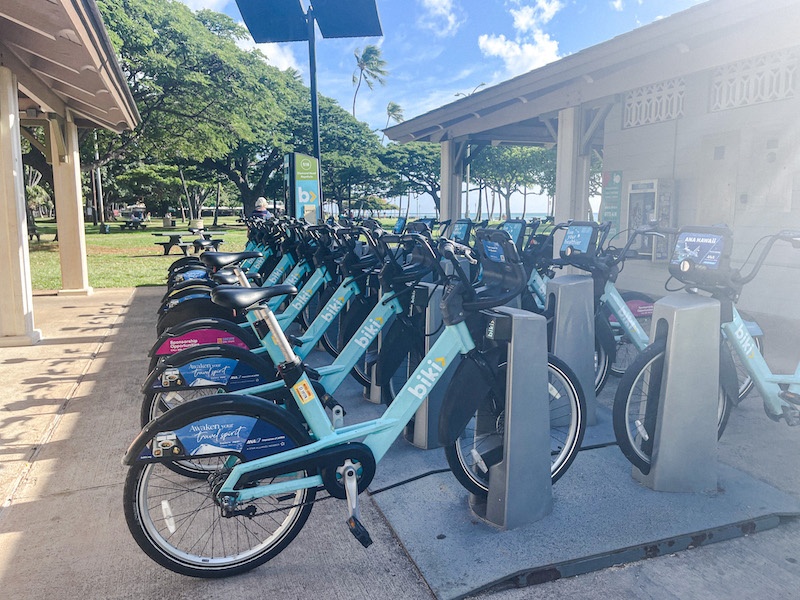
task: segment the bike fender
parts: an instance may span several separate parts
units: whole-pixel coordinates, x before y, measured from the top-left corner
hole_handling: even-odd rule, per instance
[[[204,344],[218,344],[233,345],[243,348],[254,349],[260,347],[260,342],[250,328],[244,328],[231,321],[217,318],[204,318],[182,323],[170,328],[163,332],[148,353],[148,357],[174,354],[183,349]]]
[[[142,462],[154,462],[186,456],[209,455],[205,447],[218,455],[220,451],[247,454],[255,453],[265,455],[287,450],[294,446],[285,436],[277,435],[269,437],[271,432],[259,427],[260,419],[267,423],[274,420],[275,414],[280,422],[289,422],[298,429],[302,429],[302,423],[286,410],[255,396],[220,394],[203,397],[175,407],[147,424],[131,443],[122,460],[123,464],[128,466]],[[156,453],[151,443],[158,436],[163,438]],[[212,411],[218,413],[217,417],[207,418],[207,414]]]
[[[719,369],[719,377],[720,383],[726,395],[735,405],[739,405],[739,386],[737,373],[735,363],[727,344],[721,342],[720,346]]]
[[[159,392],[197,387],[223,387],[228,392],[268,383],[276,380],[275,368],[268,356],[255,355],[251,351],[228,345],[204,345],[190,348],[169,356],[150,373],[142,386],[142,393]]]
[[[608,319],[608,311],[602,310],[595,315],[595,339],[601,344],[609,358],[609,364],[614,363],[616,356],[616,343],[613,331]]]
[[[185,321],[192,319],[211,316],[235,321],[244,319],[240,317],[231,309],[223,307],[212,302],[209,296],[206,295],[202,297],[190,298],[186,298],[178,302],[176,305],[159,315],[157,325],[157,332],[159,335],[167,329]]]
[[[439,440],[444,445],[449,445],[453,443],[475,413],[483,404],[489,401],[492,386],[481,367],[472,359],[468,358],[460,362],[446,391],[442,402],[439,426]]]

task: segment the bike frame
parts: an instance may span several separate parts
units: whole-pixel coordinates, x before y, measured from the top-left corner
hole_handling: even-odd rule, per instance
[[[649,333],[644,330],[637,320],[616,288],[613,282],[607,281],[604,288],[604,292],[601,296],[600,300],[617,319],[617,328],[621,328],[622,332],[640,352],[649,344]]]
[[[360,288],[353,277],[346,277],[325,305],[319,312],[304,334],[298,338],[300,345],[295,351],[300,358],[305,358],[315,346],[331,323],[336,319],[349,301],[360,293]],[[321,266],[312,276],[294,300],[284,312],[275,316],[276,320],[283,331],[289,326],[323,284],[332,280],[326,268]],[[258,311],[249,311],[246,316],[248,325],[252,327],[260,339],[262,346],[252,350],[253,354],[267,353],[273,360],[277,364],[282,358],[281,352],[271,335],[262,337],[254,326],[259,320]]]
[[[394,316],[403,313],[403,307],[393,292],[386,292],[379,300],[355,334],[348,342],[331,365],[320,367],[315,370],[320,374],[319,382],[327,391],[331,392],[339,387],[381,331]],[[232,394],[245,395],[256,394],[282,388],[286,384],[281,380],[232,392]],[[338,302],[338,298],[334,295],[315,321],[321,320],[325,322],[324,328],[331,322],[326,319],[331,318],[326,310],[334,300]],[[305,343],[294,352],[303,359],[314,346],[310,343]],[[269,338],[272,347],[277,349],[278,357],[272,356],[277,365],[283,358],[271,334]],[[263,320],[263,309],[251,311],[254,320]]]
[[[774,374],[758,349],[745,321],[741,317],[734,305],[733,310],[733,321],[722,323],[721,329],[736,352],[745,369],[752,378],[763,399],[765,411],[771,418],[776,419],[784,415],[783,407],[790,407],[795,408],[780,397],[781,385],[788,385],[789,392],[800,393],[800,363],[793,374]]]
[[[237,482],[249,473],[290,460],[308,456],[318,451],[361,439],[371,450],[378,463],[410,420],[429,393],[458,355],[470,352],[475,346],[466,324],[462,322],[452,326],[447,326],[382,416],[376,419],[353,425],[335,429],[324,407],[315,393],[307,375],[303,373],[298,382],[290,388],[291,394],[316,440],[310,444],[249,462],[235,465],[218,493],[219,496],[234,496],[238,502],[247,502],[264,496],[289,493],[299,490],[323,485],[322,477],[318,475],[272,484],[239,490],[235,489]]]

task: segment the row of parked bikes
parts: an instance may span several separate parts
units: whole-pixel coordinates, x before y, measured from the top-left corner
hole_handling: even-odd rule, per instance
[[[610,374],[621,375],[613,407],[614,430],[621,450],[641,470],[649,469],[665,350],[664,339],[648,339],[654,298],[634,292],[620,292],[614,284],[638,236],[664,235],[653,226],[636,229],[622,248],[613,247],[609,223],[510,220],[492,228],[463,219],[452,223],[400,220],[393,231],[384,231],[376,221],[309,224],[289,219],[248,222],[249,240],[243,252],[208,252],[176,261],[169,269],[167,290],[158,309],[157,338],[150,352],[150,372],[142,386],[141,431],[124,456],[129,469],[124,492],[125,519],[137,543],[157,563],[180,574],[218,578],[252,569],[280,553],[303,527],[318,496],[346,499],[348,528],[365,547],[372,541],[359,519],[358,495],[371,483],[377,465],[445,372],[455,369],[442,400],[439,438],[454,476],[472,495],[487,496],[490,467],[503,459],[507,338],[487,334],[487,321],[502,318],[489,309],[510,303],[553,320],[546,285],[564,265],[578,268],[592,275],[595,307],[595,391],[601,391]],[[692,292],[705,291],[722,302],[719,415],[718,435],[722,435],[731,409],[756,385],[769,416],[797,423],[800,371],[779,381],[752,359],[763,349],[763,335],[755,323],[742,319],[734,305],[743,285],[754,277],[775,240],[786,240],[800,248],[798,232],[785,232],[771,237],[747,278],[724,262],[711,269],[714,250],[698,256],[685,252],[669,271]],[[552,482],[563,476],[580,449],[586,426],[586,402],[580,383],[568,364],[548,353],[547,373],[550,417]],[[351,375],[364,386],[377,385],[387,410],[378,418],[355,424],[345,424],[346,409],[334,398],[339,386]],[[442,324],[431,344],[423,324],[430,286],[442,286]],[[311,369],[303,360],[320,345],[332,356],[331,364]],[[553,243],[559,230],[565,234],[556,260]],[[678,243],[693,239],[680,232]]]

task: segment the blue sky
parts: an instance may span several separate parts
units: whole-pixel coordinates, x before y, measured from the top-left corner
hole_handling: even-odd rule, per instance
[[[356,105],[356,116],[377,130],[386,127],[386,107],[389,102],[400,104],[406,120],[455,100],[458,94],[468,94],[478,87],[483,89],[700,3],[696,0],[376,0],[384,34],[382,38],[317,39],[318,92],[335,99],[349,112],[352,108],[354,88],[352,77],[356,67],[354,51],[369,44],[380,45],[389,72],[384,87],[378,84],[371,90],[362,85]],[[295,67],[308,83],[308,54],[306,42],[258,45],[273,64],[281,68]],[[242,21],[234,0],[181,0],[193,9],[208,8],[222,12]]]

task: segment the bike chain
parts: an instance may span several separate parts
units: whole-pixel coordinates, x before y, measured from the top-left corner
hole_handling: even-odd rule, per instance
[[[269,515],[299,507],[303,507],[308,505],[312,505],[319,502],[323,502],[335,498],[329,494],[320,498],[315,498],[313,501],[296,504],[286,507],[276,508],[268,511],[257,512],[247,518],[253,518],[257,516]],[[317,493],[325,490],[324,486],[319,486],[315,488]]]

